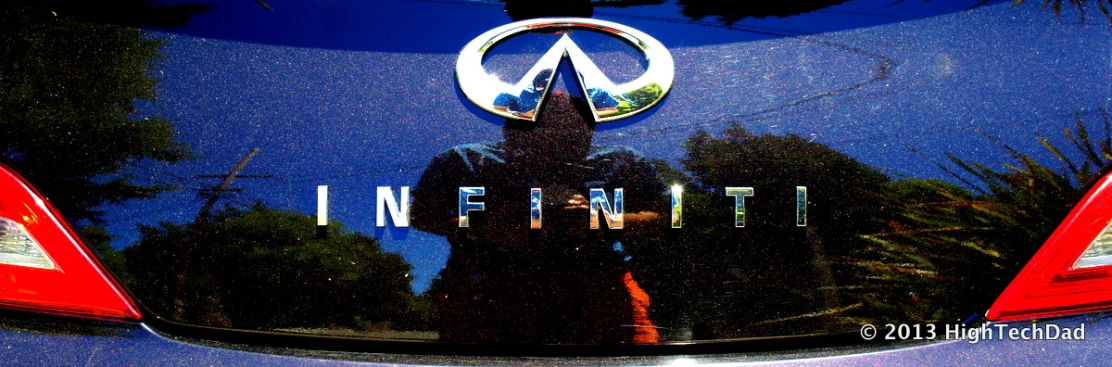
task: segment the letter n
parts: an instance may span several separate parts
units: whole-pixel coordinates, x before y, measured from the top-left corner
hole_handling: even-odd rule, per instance
[[[623,207],[623,188],[616,188],[614,191],[614,202],[612,207],[604,190],[597,188],[592,188],[590,191],[590,229],[599,229],[599,212],[601,211],[609,229],[622,229],[624,224]]]
[[[408,186],[402,186],[401,191],[400,200],[395,198],[392,188],[388,186],[379,186],[377,189],[377,206],[376,227],[386,227],[386,211],[388,210],[393,223],[395,227],[409,227],[409,203],[410,195]]]

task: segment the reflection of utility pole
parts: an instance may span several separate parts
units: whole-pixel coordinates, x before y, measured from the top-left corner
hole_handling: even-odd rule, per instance
[[[255,0],[256,4],[257,3],[265,9],[268,10],[273,11],[274,9],[268,4],[265,1],[261,0]]]
[[[242,170],[255,154],[259,152],[260,148],[254,148],[243,157],[239,163],[229,172],[223,175],[198,175],[197,178],[223,178],[223,180],[219,185],[208,192],[208,200],[197,215],[197,222],[207,221],[209,215],[212,208],[224,193],[230,191],[240,191],[238,190],[229,188],[231,181],[236,178],[268,178],[272,175],[238,175],[238,172]]]
[[[230,327],[231,323],[224,311],[218,294],[203,286],[187,287],[187,280],[191,278],[195,281],[200,281],[207,285],[213,284],[215,276],[207,266],[211,264],[211,260],[204,261],[205,256],[195,256],[199,243],[207,243],[206,238],[211,228],[208,222],[208,217],[212,208],[224,193],[230,191],[243,191],[229,187],[234,178],[267,178],[271,175],[237,175],[260,149],[255,147],[245,155],[228,173],[219,175],[197,175],[196,178],[223,178],[222,182],[214,188],[201,191],[202,195],[207,193],[208,199],[198,214],[196,220],[184,242],[174,282],[174,306],[172,319],[178,321],[201,322],[201,317],[205,318],[204,323],[213,326]],[[194,260],[198,260],[199,268],[194,270]]]

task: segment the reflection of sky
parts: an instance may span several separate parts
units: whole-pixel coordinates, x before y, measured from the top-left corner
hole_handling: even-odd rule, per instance
[[[733,120],[757,133],[799,133],[891,173],[924,178],[949,178],[907,147],[912,146],[941,161],[945,152],[991,165],[1007,161],[1006,152],[979,134],[980,129],[1048,162],[1051,158],[1033,137],[1040,135],[1062,142],[1061,128],[1073,126],[1077,112],[1099,132],[1098,108],[1109,108],[1112,29],[1100,18],[1080,25],[1069,8],[1060,17],[1034,6],[997,5],[916,20],[914,10],[933,6],[923,2],[856,1],[807,15],[783,19],[744,20],[726,29],[710,19],[695,25],[672,11],[660,18],[652,8],[598,9],[595,17],[630,25],[660,39],[672,51],[677,66],[675,87],[668,99],[644,116],[605,125],[597,138],[607,144],[628,146],[678,165],[684,139],[699,127],[716,133]],[[457,91],[453,71],[458,48],[481,32],[508,22],[499,5],[463,4],[442,15],[443,3],[407,2],[389,5],[425,9],[390,17],[355,6],[321,16],[321,34],[302,34],[292,44],[326,46],[340,49],[299,48],[170,35],[156,76],[162,79],[158,101],[140,106],[144,114],[162,115],[176,122],[181,137],[201,159],[174,166],[150,166],[137,170],[141,176],[194,189],[218,185],[219,179],[196,179],[193,175],[226,173],[251,147],[262,149],[241,173],[275,175],[268,179],[239,179],[232,184],[245,191],[228,194],[228,202],[248,204],[259,198],[274,207],[315,213],[316,185],[330,185],[330,218],[360,232],[379,235],[387,250],[401,252],[415,268],[415,288],[423,291],[447,258],[448,246],[442,238],[417,231],[374,231],[375,186],[414,186],[426,163],[438,152],[456,144],[499,139],[498,120],[473,108]],[[203,204],[193,191],[185,190],[110,211],[111,232],[123,236],[117,246],[135,241],[134,224],[191,220]],[[276,27],[297,3],[270,2],[277,10],[235,23],[244,32],[237,39],[272,43],[295,34],[298,27]],[[637,73],[641,65],[621,65],[627,51],[598,46],[596,63],[606,71]],[[404,30],[389,34],[345,32],[362,15]],[[511,53],[487,66],[523,72],[540,54]],[[217,32],[200,28],[230,19],[219,9],[200,17],[183,33],[210,36]],[[423,31],[408,33],[406,20],[423,19]],[[453,19],[445,28],[439,17]],[[237,6],[258,6],[248,0]]]

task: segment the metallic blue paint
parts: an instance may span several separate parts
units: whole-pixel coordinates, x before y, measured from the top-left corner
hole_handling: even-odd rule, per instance
[[[20,366],[349,366],[672,366],[680,365],[753,366],[934,365],[1003,366],[1031,365],[1101,365],[1112,355],[1112,321],[1106,315],[1046,320],[1044,322],[1072,328],[1085,324],[1086,340],[985,340],[975,343],[963,339],[943,341],[802,350],[710,355],[690,355],[647,357],[543,357],[515,358],[495,357],[395,355],[378,353],[330,352],[195,340],[182,340],[160,333],[147,325],[134,323],[104,324],[81,329],[87,334],[34,331],[32,327],[14,328],[10,326],[0,329],[0,358],[5,365]],[[1023,323],[1012,323],[1008,328],[1023,327]]]
[[[599,141],[636,147],[650,156],[676,161],[684,154],[678,143],[697,128],[717,128],[729,121],[744,120],[756,132],[800,134],[825,143],[870,164],[917,177],[945,176],[904,148],[909,144],[928,154],[955,153],[959,158],[1007,155],[968,143],[967,135],[987,131],[1022,149],[1037,144],[1010,136],[1053,135],[1079,111],[1087,113],[1112,106],[1108,88],[1111,29],[1105,24],[1077,24],[1069,11],[1059,17],[1033,6],[990,5],[968,10],[912,1],[887,13],[867,13],[862,0],[830,11],[786,19],[755,19],[730,25],[683,19],[672,4],[624,9],[599,8],[594,16],[634,26],[660,39],[676,55],[678,80],[672,96],[648,116],[598,135]],[[357,229],[372,231],[373,184],[413,185],[426,158],[459,143],[496,139],[499,131],[458,96],[450,71],[459,48],[475,35],[509,21],[498,4],[465,2],[316,2],[268,1],[283,12],[256,12],[251,1],[226,2],[174,34],[166,33],[168,58],[160,65],[163,81],[160,100],[141,110],[182,120],[181,136],[210,161],[149,169],[186,176],[221,168],[255,145],[280,147],[292,160],[257,159],[257,171],[277,173],[282,185],[244,183],[249,191],[281,205],[311,213],[316,185],[330,185],[333,217]],[[671,364],[838,365],[1079,365],[1107,363],[1112,352],[1112,322],[1105,316],[1051,320],[1066,327],[1086,323],[1087,341],[955,341],[830,348],[784,352],[669,357],[597,358],[509,358],[403,356],[346,352],[324,352],[180,340],[143,324],[102,324],[75,331],[44,331],[10,322],[0,328],[0,361],[7,365],[274,366],[357,365],[667,365]],[[389,250],[401,251],[416,265],[421,290],[446,260],[447,246],[443,239],[419,231],[400,236],[380,235]],[[189,219],[193,213],[178,206],[187,197],[168,195],[149,203],[113,210],[113,228],[128,244],[135,239],[134,223]],[[244,127],[216,136],[201,127],[217,123]],[[371,151],[358,148],[370,140],[379,144]],[[510,54],[506,66],[518,63],[520,55]]]

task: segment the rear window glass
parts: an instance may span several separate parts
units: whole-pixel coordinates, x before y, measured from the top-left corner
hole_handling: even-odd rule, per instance
[[[836,1],[805,7],[724,7],[695,1],[601,2],[559,8],[529,7],[516,2],[230,2],[213,5],[138,3],[127,12],[66,2],[0,4],[0,152],[66,215],[150,314],[182,323],[236,329],[458,343],[645,344],[858,331],[866,323],[950,323],[977,318],[1064,217],[1082,189],[1112,157],[1110,125],[1109,20],[1093,3],[1042,9],[1039,4]],[[537,14],[574,15],[619,23],[659,40],[674,61],[673,85],[651,84],[625,94],[594,88],[584,62],[565,62],[543,74],[534,73],[538,60],[566,37],[615,85],[629,85],[653,70],[653,62],[633,44],[604,32],[573,28],[522,33],[496,44],[482,59],[482,70],[517,88],[483,107],[468,95],[456,68],[461,49],[481,33]]]

